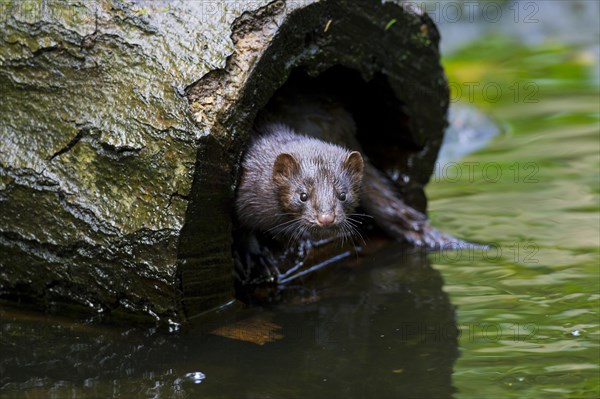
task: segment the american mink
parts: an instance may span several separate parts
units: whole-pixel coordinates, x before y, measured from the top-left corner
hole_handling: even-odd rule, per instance
[[[243,160],[242,180],[238,188],[236,207],[239,222],[249,230],[299,237],[307,231],[318,237],[341,233],[345,235],[353,232],[352,220],[347,218],[358,204],[376,223],[383,231],[400,241],[405,241],[416,247],[436,249],[462,246],[466,243],[436,229],[431,226],[425,214],[407,205],[389,177],[369,162],[356,139],[356,126],[350,113],[336,101],[320,96],[295,95],[275,99],[262,119],[271,122],[257,125],[259,134],[254,136]]]
[[[250,230],[269,233],[274,236],[278,235],[299,238],[306,234],[313,238],[321,238],[352,235],[355,230],[352,213],[358,205],[364,166],[360,152],[348,150],[338,145],[302,135],[282,123],[270,123],[259,128],[246,151],[242,164],[243,170],[235,204],[238,218],[242,226]]]

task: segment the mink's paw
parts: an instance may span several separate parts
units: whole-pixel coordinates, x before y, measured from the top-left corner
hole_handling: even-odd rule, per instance
[[[412,230],[407,230],[402,233],[402,237],[398,237],[416,247],[434,251],[445,250],[458,250],[470,248],[483,249],[487,249],[486,245],[475,243],[473,243],[456,238],[433,227],[426,221],[420,225],[418,229]]]

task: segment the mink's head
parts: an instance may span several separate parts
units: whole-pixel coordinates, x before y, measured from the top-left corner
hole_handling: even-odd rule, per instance
[[[279,231],[289,235],[299,235],[307,231],[316,237],[323,237],[337,235],[351,235],[355,229],[349,216],[358,205],[360,188],[363,174],[363,159],[359,152],[340,151],[336,156],[324,156],[316,154],[314,156],[298,158],[288,153],[279,154],[274,162],[273,171],[273,178],[280,206],[287,221],[280,226]]]

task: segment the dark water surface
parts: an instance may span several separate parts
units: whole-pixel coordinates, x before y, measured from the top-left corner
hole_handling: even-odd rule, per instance
[[[598,88],[598,38],[594,34],[563,42],[547,35],[542,15],[568,14],[544,7],[538,25],[518,25],[517,33],[527,28],[543,37],[526,45],[504,25],[501,33],[484,30],[485,38],[457,48],[444,59],[456,105],[475,107],[488,113],[504,130],[485,147],[461,160],[444,159],[428,189],[432,223],[455,236],[490,244],[490,249],[422,254],[392,243],[373,254],[320,270],[317,280],[310,280],[284,303],[274,307],[230,310],[216,321],[200,320],[188,327],[129,327],[97,323],[92,319],[68,319],[0,305],[0,398],[11,398],[439,398],[600,398],[600,297],[599,234],[600,104]],[[464,90],[468,85],[479,88],[469,98]],[[482,88],[500,87],[500,96]],[[575,19],[582,8],[572,10]]]
[[[320,282],[319,298],[306,297],[301,301],[271,308],[251,309],[239,313],[236,317],[242,320],[238,332],[241,336],[251,334],[249,325],[259,325],[268,342],[262,345],[217,336],[206,332],[219,326],[190,327],[175,333],[153,329],[100,326],[7,309],[1,310],[3,358],[0,364],[2,397],[165,397],[282,398],[323,397],[450,397],[452,393],[452,369],[459,352],[454,308],[443,290],[442,275],[430,266],[426,254],[404,253],[395,245],[353,265],[333,267],[326,278],[326,287]]]

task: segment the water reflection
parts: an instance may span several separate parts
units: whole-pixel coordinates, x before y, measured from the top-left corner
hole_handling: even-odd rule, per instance
[[[174,333],[156,327],[130,328],[74,322],[54,317],[2,308],[2,357],[0,361],[0,387],[3,397],[141,397],[196,397],[200,394],[219,397],[269,398],[318,397],[450,397],[454,391],[451,378],[453,366],[458,356],[455,311],[442,289],[443,282],[440,273],[430,267],[426,255],[393,245],[376,254],[341,265],[335,265],[304,282],[302,290],[290,290],[284,303],[273,307],[243,309],[222,318],[220,322],[199,319],[194,325]],[[271,336],[263,345],[219,336],[210,332],[221,331],[233,325],[241,336],[262,325]]]

